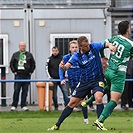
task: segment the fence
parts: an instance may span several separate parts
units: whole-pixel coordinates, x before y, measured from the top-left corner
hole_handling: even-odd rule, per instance
[[[61,80],[57,79],[39,79],[27,80],[24,79],[20,80],[0,80],[1,84],[2,83],[1,93],[2,97],[1,98],[2,102],[1,100],[2,106],[5,106],[6,104],[6,95],[3,93],[6,92],[6,82],[46,82],[46,110],[48,110],[49,106],[48,108],[49,104],[49,100],[48,102],[49,98],[49,87],[48,82],[56,82]],[[125,81],[131,81],[129,82],[133,81],[133,79],[125,79]],[[7,98],[8,100],[8,97]]]
[[[49,111],[49,84],[47,83],[52,82],[56,82],[61,80],[57,79],[42,79],[28,80],[23,79],[21,80],[0,80],[1,84],[2,83],[1,87],[2,85],[1,92],[1,99],[0,97],[1,101],[1,104],[2,102],[1,106],[6,106],[6,99],[9,99],[9,97],[6,97],[6,92],[5,94],[6,90],[6,82],[46,82],[46,110]]]

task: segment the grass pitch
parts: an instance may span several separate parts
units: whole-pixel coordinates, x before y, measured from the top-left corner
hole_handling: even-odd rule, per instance
[[[60,130],[54,131],[47,131],[47,127],[48,128],[54,125],[56,122],[61,113],[62,112],[54,111],[49,112],[43,111],[36,111],[34,112],[30,111],[28,112],[0,112],[0,133],[46,133],[50,132],[61,133],[97,133],[101,132],[114,133],[133,133],[133,111],[114,111],[111,115],[105,122],[105,127],[109,130],[107,131],[98,131],[95,129],[97,128],[92,126],[93,123],[96,119],[96,113],[94,112],[89,112],[89,124],[87,125],[83,123],[83,117],[81,112],[73,112],[62,124],[60,128]]]

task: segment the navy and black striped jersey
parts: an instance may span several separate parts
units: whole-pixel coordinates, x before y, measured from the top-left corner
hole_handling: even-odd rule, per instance
[[[78,83],[80,78],[81,72],[81,70],[79,66],[78,62],[74,62],[76,63],[72,63],[74,64],[67,70],[68,80],[70,87],[76,86]],[[72,55],[71,53],[68,54],[63,56],[63,59],[62,59],[64,62],[66,64]],[[59,70],[60,76],[60,77],[61,82],[64,78],[62,73],[62,69]]]
[[[80,68],[81,68],[81,73],[80,82],[96,82],[94,81],[101,79],[99,80],[103,80],[104,78],[102,71],[102,66],[99,54],[99,51],[104,48],[104,44],[102,43],[93,43],[91,44],[90,45],[90,50],[85,54],[81,54],[80,51],[77,52],[72,55],[68,62],[72,64],[72,65],[76,63],[76,62],[78,63]]]

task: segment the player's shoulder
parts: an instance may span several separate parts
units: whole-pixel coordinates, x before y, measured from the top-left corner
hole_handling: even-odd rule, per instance
[[[105,42],[110,42],[110,43],[114,41],[115,40],[119,39],[120,38],[119,35],[115,35],[117,36],[112,36],[112,37],[105,40]]]
[[[80,52],[78,51],[74,53],[70,58],[70,61],[72,59],[76,59],[80,56]]]
[[[63,59],[69,59],[71,56],[71,54],[69,53],[65,55],[64,54]]]
[[[131,40],[127,38],[127,40],[132,46],[133,48],[133,41],[131,41]]]
[[[64,54],[63,58],[66,58],[70,56],[70,53],[69,53],[65,55]]]
[[[133,48],[133,41],[132,41],[129,39],[121,35],[118,37],[122,37],[121,38],[126,40],[126,41],[132,45]]]
[[[104,48],[104,43],[98,42],[94,42],[90,44],[90,48],[91,50],[95,49],[99,51]]]
[[[93,42],[89,45],[92,47],[98,47],[99,45],[103,45],[105,43],[99,42]]]

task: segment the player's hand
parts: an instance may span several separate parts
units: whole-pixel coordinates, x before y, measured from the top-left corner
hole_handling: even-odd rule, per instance
[[[106,57],[102,58],[101,59],[102,65],[107,64],[108,64],[108,58]]]
[[[62,60],[59,65],[60,68],[64,70],[65,64],[63,60]]]
[[[105,58],[101,58],[101,59],[102,64],[103,74],[105,74],[105,72],[108,66],[108,58],[104,57]]]
[[[116,47],[112,45],[112,44],[111,42],[109,46],[111,53],[115,53],[117,49]]]

